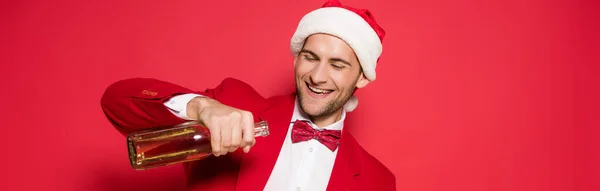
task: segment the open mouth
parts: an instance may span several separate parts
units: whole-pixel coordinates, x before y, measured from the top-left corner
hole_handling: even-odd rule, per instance
[[[309,84],[305,82],[307,87],[308,87],[309,91],[317,95],[327,95],[333,92],[333,90],[321,89],[314,87],[310,86]]]

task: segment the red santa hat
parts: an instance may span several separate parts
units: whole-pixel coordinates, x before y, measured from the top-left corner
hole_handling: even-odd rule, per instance
[[[376,77],[375,69],[380,56],[382,52],[382,41],[385,35],[385,31],[378,25],[369,10],[363,9],[358,9],[343,5],[337,0],[329,0],[320,8],[310,12],[302,18],[291,40],[290,46],[292,54],[296,56],[302,48],[306,39],[313,34],[321,33],[335,36],[345,41],[354,51],[359,61],[365,76],[370,81],[374,81]],[[358,99],[354,95],[344,106],[346,111],[351,111],[355,109],[358,103]]]

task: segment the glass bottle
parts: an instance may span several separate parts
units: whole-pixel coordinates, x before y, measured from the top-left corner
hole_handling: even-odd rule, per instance
[[[202,126],[200,122],[196,121],[190,121],[168,128],[155,130],[134,132],[127,136],[127,141],[129,157],[130,162],[133,168],[137,170],[141,170],[202,159],[210,156],[212,152],[209,129]],[[263,137],[269,135],[268,123],[265,121],[255,123],[255,137]]]

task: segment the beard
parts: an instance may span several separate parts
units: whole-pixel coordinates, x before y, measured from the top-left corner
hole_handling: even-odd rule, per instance
[[[324,107],[317,109],[317,111],[313,113],[307,112],[305,108],[306,101],[306,97],[308,93],[306,88],[301,87],[305,84],[304,81],[296,80],[296,91],[299,98],[299,105],[304,112],[312,119],[317,118],[321,118],[332,115],[342,107],[344,106],[346,102],[350,99],[356,90],[356,88],[348,88],[343,91],[337,90],[335,91],[340,91],[337,97],[327,102]],[[353,84],[356,84],[357,79]]]

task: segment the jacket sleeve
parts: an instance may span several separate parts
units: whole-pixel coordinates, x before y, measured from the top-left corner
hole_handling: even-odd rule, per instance
[[[203,91],[196,91],[168,82],[150,78],[133,78],[118,81],[108,86],[101,99],[101,107],[105,115],[112,124],[121,134],[126,135],[134,131],[152,128],[168,127],[185,122],[185,120],[175,115],[163,103],[175,96],[180,95],[193,93],[208,97],[216,100],[224,104],[240,109],[256,113],[263,109],[266,104],[266,100],[249,85],[239,80],[232,78],[225,78],[219,85],[214,88],[209,88]]]
[[[118,81],[108,86],[101,99],[101,107],[106,117],[121,134],[126,135],[134,131],[151,128],[172,126],[181,123],[185,121],[172,113],[164,104],[164,102],[174,96],[189,93],[195,93],[207,96],[212,97],[210,93],[204,92],[196,92],[181,86],[167,82],[149,78],[133,78]]]

